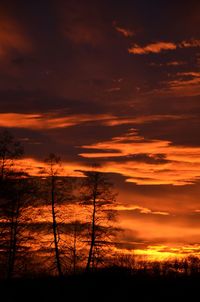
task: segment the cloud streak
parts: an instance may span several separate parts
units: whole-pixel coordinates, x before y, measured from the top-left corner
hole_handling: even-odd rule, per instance
[[[137,132],[132,130],[124,136],[116,137],[109,141],[101,142],[95,144],[82,146],[82,149],[90,151],[91,152],[83,152],[78,155],[85,158],[101,159],[105,160],[103,167],[107,172],[119,173],[126,177],[128,182],[133,182],[140,185],[161,184],[184,185],[192,184],[200,178],[200,147],[175,146],[170,141],[160,140],[146,140],[138,135]],[[155,159],[160,155],[164,155],[165,161],[163,162],[145,162],[134,160],[134,156],[143,154],[146,153],[150,158]],[[124,158],[123,163],[118,161],[119,156]]]
[[[77,125],[84,123],[98,121],[102,121],[112,119],[112,116],[100,114],[92,115],[83,115],[85,114],[75,115],[61,116],[54,114],[33,114],[11,113],[0,113],[0,127],[15,128],[25,128],[35,130],[48,129],[65,128]]]
[[[45,114],[41,113],[32,114],[28,113],[0,113],[0,127],[15,128],[23,128],[35,130],[65,128],[74,126],[86,123],[98,123],[104,126],[114,127],[115,126],[133,124],[142,124],[151,122],[155,121],[170,120],[177,120],[187,118],[189,116],[168,115],[156,115],[132,117],[122,117],[109,114],[67,114],[63,115],[54,113],[49,113]]]
[[[128,51],[130,54],[141,55],[153,53],[156,54],[166,51],[170,51],[175,50],[179,48],[193,48],[200,47],[200,40],[192,40],[188,41],[184,41],[180,43],[168,42],[160,41],[152,43],[149,44],[145,46],[141,46],[137,44],[135,44],[129,48],[128,47]]]
[[[127,38],[130,37],[131,37],[135,35],[135,32],[134,31],[124,27],[120,26],[118,26],[116,22],[113,22],[113,27],[114,25],[115,30],[123,36]]]
[[[135,54],[140,55],[152,53],[159,53],[163,51],[171,50],[175,50],[177,48],[176,44],[175,44],[171,42],[154,42],[156,43],[152,43],[143,47],[136,44],[135,44],[127,50],[131,54]]]
[[[162,215],[166,216],[171,215],[167,212],[161,211],[152,211],[151,209],[143,207],[136,205],[126,205],[122,204],[124,205],[118,205],[118,206],[114,208],[114,210],[121,211],[138,211],[142,214],[147,214],[158,215]]]

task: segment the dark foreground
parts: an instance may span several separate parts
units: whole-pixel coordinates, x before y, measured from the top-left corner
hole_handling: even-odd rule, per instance
[[[7,281],[1,282],[0,287],[1,294],[0,301],[4,302],[33,301],[37,302],[64,301],[115,301],[160,301],[200,301],[200,278],[198,275],[194,276],[183,276],[179,275],[163,277],[164,276],[136,275],[132,275],[126,272],[103,271],[97,273],[88,275],[84,274],[77,276],[66,277],[61,280],[57,278],[53,278],[21,279],[16,279],[9,282]]]

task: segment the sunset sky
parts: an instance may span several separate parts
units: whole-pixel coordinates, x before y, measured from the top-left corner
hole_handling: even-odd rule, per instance
[[[49,0],[17,0],[7,1],[1,0],[0,5],[0,129],[9,129],[25,146],[25,159],[20,163],[32,173],[37,173],[37,169],[50,151],[62,156],[66,175],[81,176],[74,170],[89,169],[92,163],[99,163],[102,171],[109,172],[118,192],[119,225],[125,230],[120,239],[123,247],[128,251],[136,249],[138,253],[160,255],[177,254],[200,253],[200,59],[200,1],[120,0]]]

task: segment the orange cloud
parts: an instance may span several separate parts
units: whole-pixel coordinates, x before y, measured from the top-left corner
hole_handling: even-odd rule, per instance
[[[18,170],[22,170],[33,176],[37,176],[42,174],[43,175],[45,176],[45,170],[47,167],[47,166],[44,161],[37,160],[33,158],[26,158],[18,160],[16,162],[15,168],[16,166]],[[78,177],[83,177],[83,173],[80,172],[80,169],[85,169],[86,171],[86,167],[84,166],[79,165],[81,164],[70,162],[66,162],[64,163],[63,163],[60,170],[60,174],[65,176]]]
[[[189,41],[184,41],[179,44],[179,47],[182,48],[187,48],[200,47],[200,40],[196,39],[192,39]]]
[[[44,129],[48,129],[63,128],[77,125],[82,123],[94,121],[98,121],[103,122],[104,120],[108,120],[113,118],[112,116],[108,115],[99,114],[95,115],[85,115],[87,114],[73,115],[65,116],[61,117],[55,114],[33,114],[11,113],[0,113],[0,127],[17,128],[26,128],[35,130]]]
[[[166,82],[167,88],[163,89],[163,91],[160,91],[160,94],[171,94],[181,96],[181,95],[186,96],[192,96],[199,95],[200,93],[200,72],[183,72],[181,73],[177,73],[177,76],[178,78],[174,80]]]
[[[147,140],[139,135],[135,129],[133,129],[124,135],[112,139],[108,141],[104,141],[89,145],[82,145],[83,152],[78,155],[85,158],[101,159],[104,158],[105,160],[101,171],[117,173],[125,176],[127,182],[133,182],[139,184],[165,184],[182,185],[191,184],[198,180],[200,176],[200,148],[196,147],[174,146],[170,141],[162,140]],[[13,127],[33,129],[36,130],[61,128],[68,127],[84,123],[97,121],[103,124],[112,126],[120,124],[143,123],[155,120],[162,120],[162,116],[158,116],[142,117],[133,119],[117,120],[117,118],[111,115],[75,115],[64,117],[60,117],[53,114],[30,114],[2,113],[0,116],[0,127]],[[146,157],[142,157],[139,162],[134,156],[140,156],[146,153]],[[74,165],[70,168],[68,172],[73,174]],[[184,118],[182,117],[166,116],[165,118]],[[123,163],[117,159],[120,157],[123,158]],[[80,170],[80,166],[76,164],[76,169]]]
[[[83,150],[90,150],[90,153],[84,152],[78,155],[85,158],[92,158],[96,159],[103,158],[108,159],[103,165],[102,169],[107,172],[118,173],[123,175],[126,177],[126,181],[136,183],[140,185],[159,184],[185,185],[193,183],[199,179],[200,175],[200,148],[196,147],[174,146],[170,141],[158,140],[146,140],[142,137],[138,136],[136,131],[132,130],[124,136],[116,137],[109,141],[100,142],[95,144],[82,146]],[[136,161],[133,156],[143,154],[147,154],[150,160],[154,158],[155,162]],[[163,155],[165,160],[164,162],[159,162],[159,154]],[[116,160],[120,157],[124,157],[123,163]]]
[[[145,115],[147,116],[129,117],[125,118],[119,117],[113,117],[106,120],[104,120],[103,124],[109,126],[114,126],[126,124],[142,124],[151,122],[155,121],[172,120],[177,120],[187,118],[190,116],[176,115]]]
[[[184,41],[180,43],[167,42],[163,42],[161,41],[149,44],[145,46],[140,46],[136,44],[135,44],[128,49],[128,52],[131,54],[136,54],[140,55],[152,53],[159,53],[163,51],[174,50],[175,50],[178,48],[191,48],[200,47],[200,40],[198,40],[192,39],[194,40]]]
[[[113,161],[109,161],[104,164],[102,171],[113,173],[121,174],[121,175],[125,176],[127,182],[131,182],[135,183],[139,185],[169,185],[169,184],[177,186],[187,185],[192,184],[199,179],[200,175],[200,165],[198,162],[197,164],[183,163],[179,162],[175,163],[171,162],[166,164],[157,164],[139,163],[135,161],[130,161],[124,160],[124,162],[120,163]]]
[[[118,211],[133,211],[137,210],[142,214],[148,214],[159,215],[163,215],[165,216],[170,214],[168,212],[160,211],[152,211],[151,209],[143,207],[136,205],[126,205],[122,204],[124,205],[117,205],[114,209]]]
[[[185,258],[191,255],[194,256],[200,256],[200,246],[196,244],[194,245],[186,245],[182,246],[178,245],[150,245],[147,248],[143,249],[135,249],[134,251],[134,255],[141,256],[145,257],[147,260],[152,261],[162,261]]]
[[[135,35],[134,31],[123,27],[117,25],[116,22],[113,22],[113,25],[116,31],[123,35],[123,36],[129,38],[127,37],[131,37]]]
[[[157,42],[150,44],[146,46],[142,47],[136,44],[129,48],[128,51],[131,54],[140,54],[138,55],[153,53],[159,53],[166,50],[175,50],[177,48],[176,44],[175,44],[171,42]]]
[[[162,241],[167,243],[171,242],[176,242],[176,244],[181,242],[183,245],[192,241],[194,242],[198,237],[199,231],[199,226],[195,227],[193,225],[189,226],[186,224],[180,223],[180,220],[177,224],[175,217],[173,221],[170,215],[166,215],[165,217],[152,216],[152,217],[149,216],[141,217],[141,215],[131,215],[125,216],[125,213],[119,221],[119,226],[125,230],[136,231],[138,235],[138,238],[143,238],[151,242],[157,242]]]
[[[156,115],[144,116],[129,118],[131,117],[125,118],[107,114],[95,114],[97,115],[83,114],[76,115],[60,116],[52,113],[44,114],[34,114],[12,113],[0,113],[0,127],[15,128],[24,128],[36,130],[43,129],[47,129],[64,128],[73,126],[89,122],[98,122],[103,125],[108,126],[114,126],[126,124],[141,124],[150,122],[154,121],[165,120],[175,120],[184,118],[183,116],[169,115]]]

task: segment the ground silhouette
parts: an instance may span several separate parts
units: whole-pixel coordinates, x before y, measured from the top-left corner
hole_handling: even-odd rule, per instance
[[[133,275],[128,270],[117,268],[103,269],[95,273],[91,273],[69,276],[61,278],[55,277],[25,278],[15,279],[11,281],[3,281],[0,286],[1,296],[4,302],[15,302],[36,301],[40,302],[51,301],[117,301],[165,301],[198,301],[199,291],[199,274],[191,276],[181,275],[166,276],[152,275],[145,273],[139,272]]]

